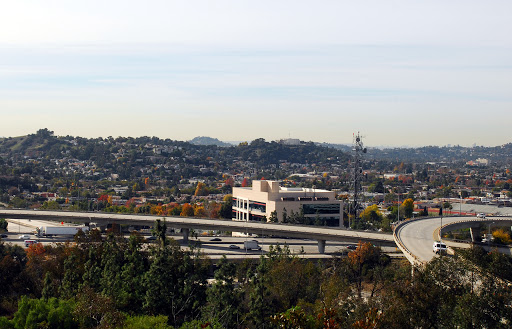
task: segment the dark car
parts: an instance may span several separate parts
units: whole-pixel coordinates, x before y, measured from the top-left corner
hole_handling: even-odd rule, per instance
[[[2,238],[6,238],[9,236],[5,234],[1,234],[0,237]]]
[[[229,249],[240,249],[240,247],[236,245],[231,245],[230,244]]]
[[[358,249],[357,248],[357,246],[355,245],[349,245],[348,244],[347,249],[354,250]]]
[[[210,241],[222,241],[222,239],[218,238],[214,238],[210,239]]]

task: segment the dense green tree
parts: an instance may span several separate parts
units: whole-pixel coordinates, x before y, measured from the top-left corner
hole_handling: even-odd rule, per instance
[[[8,222],[3,218],[0,218],[0,232],[4,232],[7,231],[8,226]]]
[[[272,313],[272,308],[269,301],[270,297],[270,293],[268,288],[267,281],[268,266],[266,258],[262,257],[260,259],[260,263],[255,270],[250,276],[250,282],[249,289],[250,287],[249,298],[249,311],[247,315],[249,320],[254,328],[262,328],[269,321],[269,317]]]
[[[100,286],[100,290],[103,295],[111,297],[113,302],[117,305],[119,305],[120,294],[126,282],[123,282],[121,277],[122,273],[122,267],[125,262],[123,250],[125,246],[121,239],[118,240],[114,234],[110,233],[104,243],[103,253],[101,257],[101,268],[102,270],[99,282]]]
[[[51,298],[47,300],[41,299],[31,299],[25,296],[22,296],[19,302],[18,309],[13,318],[11,324],[15,329],[45,328],[66,329],[77,328],[78,324],[74,319],[73,315],[74,305],[72,301],[59,300],[55,298]]]
[[[203,317],[210,322],[214,320],[225,328],[236,328],[242,323],[242,291],[235,286],[236,268],[236,264],[227,260],[225,256],[218,262],[218,267],[214,275],[214,282],[207,291],[207,303],[203,310]]]
[[[131,234],[129,241],[128,248],[125,252],[124,258],[125,262],[121,269],[121,280],[122,284],[119,293],[119,299],[118,304],[121,309],[133,313],[137,313],[141,311],[144,300],[145,292],[143,282],[144,275],[147,270],[145,255],[142,249],[142,244],[143,238],[137,234]]]
[[[149,268],[144,277],[144,284],[146,291],[144,306],[145,311],[151,314],[160,314],[168,316],[171,323],[175,326],[195,318],[199,316],[200,308],[205,303],[206,295],[206,279],[207,269],[200,259],[190,251],[183,251],[176,242],[172,241],[168,246],[155,248],[151,256],[152,260]]]
[[[82,284],[82,272],[79,263],[79,259],[75,253],[71,253],[64,262],[64,275],[60,289],[59,293],[62,298],[68,299],[74,297],[78,293],[79,289]]]
[[[174,328],[168,325],[168,318],[165,316],[153,316],[142,315],[138,316],[129,316],[125,319],[123,329],[172,329]]]

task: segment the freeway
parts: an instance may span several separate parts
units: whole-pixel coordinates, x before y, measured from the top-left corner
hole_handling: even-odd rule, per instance
[[[319,254],[317,248],[317,242],[313,240],[303,239],[296,239],[269,237],[257,237],[258,244],[263,249],[259,250],[244,250],[244,242],[255,239],[255,237],[235,237],[223,235],[211,236],[200,236],[189,239],[190,246],[200,242],[201,252],[213,260],[219,260],[224,254],[228,259],[239,260],[248,258],[257,260],[263,254],[268,253],[270,246],[278,245],[282,246],[286,245],[292,254],[311,259],[330,259],[334,255],[344,255],[349,251],[353,249],[354,245],[346,242],[332,242],[327,245],[325,249],[325,254]],[[34,232],[36,227],[44,225],[55,225],[55,222],[46,222],[34,220],[9,220],[9,230],[0,241],[20,246],[25,248],[24,239],[19,238],[20,235],[29,235],[31,239],[36,240],[44,245],[51,245],[68,241],[73,241],[73,237],[69,236],[39,237],[35,237]],[[383,251],[392,257],[399,257],[403,254],[395,247],[382,247]],[[166,235],[182,244],[182,248],[188,249],[189,245],[183,244],[182,235],[176,234]],[[155,241],[147,241],[148,244],[158,243]],[[145,238],[151,235],[142,233]],[[128,238],[129,234],[124,237]]]
[[[442,224],[440,217],[411,220],[400,223],[395,229],[394,235],[396,244],[402,251],[410,262],[414,265],[419,265],[429,261],[435,256],[432,246],[434,241],[439,239],[439,228],[442,226],[443,232],[463,228],[478,227],[482,224],[492,224],[501,226],[506,225],[510,225],[511,221],[511,217],[493,217],[484,219],[473,217],[442,217]],[[469,247],[469,244],[464,246]]]
[[[283,236],[295,238],[318,240],[318,252],[324,253],[326,241],[335,241],[352,242],[367,241],[379,245],[394,245],[393,235],[384,233],[349,230],[340,228],[281,224],[254,222],[180,217],[118,214],[108,213],[29,210],[7,209],[0,208],[0,217],[11,219],[22,219],[87,223],[93,222],[101,225],[112,224],[137,225],[145,225],[152,226],[157,219],[165,220],[168,227],[183,229],[185,242],[188,238],[189,229],[215,230],[266,235]]]

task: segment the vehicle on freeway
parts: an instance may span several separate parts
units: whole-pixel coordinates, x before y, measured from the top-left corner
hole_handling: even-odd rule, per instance
[[[218,238],[214,238],[210,239],[210,241],[222,241],[222,239]]]
[[[240,249],[240,247],[236,245],[231,245],[230,244],[229,249]]]
[[[37,233],[36,235],[40,237],[47,236],[49,237],[57,235],[69,236],[73,236],[81,230],[81,231],[85,233],[89,231],[89,227],[85,226],[44,226],[37,228]]]
[[[156,240],[157,238],[158,237],[151,235],[153,236],[149,236],[148,238],[145,239],[148,240]]]
[[[447,245],[439,241],[434,241],[433,246],[433,252],[437,254],[446,254],[447,250]]]
[[[244,241],[244,249],[249,250],[261,250],[261,246],[259,246],[257,241],[252,240],[250,241]]]
[[[6,234],[1,234],[0,237],[2,238],[6,238],[9,236]]]
[[[485,218],[486,217],[485,213],[479,213],[475,216],[478,218]]]
[[[348,244],[347,249],[353,250],[356,250],[357,249],[357,245],[349,245]]]
[[[25,247],[28,247],[33,244],[37,243],[37,240],[26,240],[24,241]]]
[[[25,235],[20,235],[19,238],[21,240],[26,240],[30,239],[30,235],[29,235],[23,234]]]

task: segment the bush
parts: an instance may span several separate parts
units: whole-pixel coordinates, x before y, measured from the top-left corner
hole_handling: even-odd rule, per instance
[[[0,221],[0,232],[2,232],[7,231],[8,223],[6,220],[6,219],[1,218]]]
[[[512,240],[509,233],[504,231],[503,229],[498,229],[493,232],[492,233],[494,240],[495,243],[500,244],[510,244],[512,241]]]

